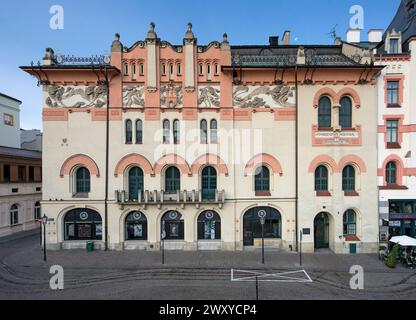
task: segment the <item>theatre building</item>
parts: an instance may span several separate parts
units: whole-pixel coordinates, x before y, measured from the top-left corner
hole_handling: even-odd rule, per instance
[[[378,247],[377,140],[377,102],[376,77],[382,68],[374,65],[371,51],[339,41],[332,46],[302,46],[290,44],[290,33],[286,31],[280,44],[278,37],[270,37],[270,43],[262,46],[231,46],[225,33],[221,41],[203,45],[198,44],[190,23],[180,46],[158,39],[153,23],[145,39],[125,48],[117,34],[111,46],[111,56],[98,64],[57,55],[47,48],[42,65],[21,68],[36,77],[43,88],[43,211],[49,218],[46,241],[50,249],[84,248],[86,241],[94,241],[97,248],[159,250],[162,237],[166,249],[189,250],[242,250],[261,246],[263,228],[266,247],[288,251],[297,249],[300,241],[305,252],[327,248],[339,253],[376,251]],[[108,178],[108,200],[105,194]]]

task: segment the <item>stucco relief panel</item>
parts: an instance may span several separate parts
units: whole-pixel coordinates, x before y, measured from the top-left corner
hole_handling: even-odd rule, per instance
[[[162,85],[160,88],[160,101],[161,107],[170,108],[182,108],[183,106],[183,92],[182,85],[174,84],[175,83],[171,83],[166,85]]]
[[[144,86],[123,86],[123,107],[132,108],[142,108],[145,106],[144,93]]]
[[[106,93],[106,87],[101,85],[99,86],[92,85],[90,86],[63,86],[51,85],[46,88],[45,95],[45,102],[46,106],[53,108],[90,108],[94,107],[99,108],[106,107],[107,100]]]
[[[268,86],[267,85],[261,86],[247,86],[241,85],[233,87],[233,103],[234,107],[245,108],[284,108],[295,107],[295,87],[293,86],[280,85]]]
[[[199,86],[198,89],[198,107],[203,108],[216,108],[220,107],[220,86]]]

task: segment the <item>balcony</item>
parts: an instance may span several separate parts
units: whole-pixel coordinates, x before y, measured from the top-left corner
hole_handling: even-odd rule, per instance
[[[160,209],[164,204],[171,205],[180,205],[183,209],[187,204],[194,205],[198,208],[202,204],[211,204],[218,205],[221,209],[225,201],[225,190],[209,190],[209,192],[200,190],[194,190],[190,191],[184,190],[177,191],[176,193],[168,193],[162,190],[160,191],[155,190],[153,191],[147,190],[139,192],[137,196],[133,197],[125,190],[115,190],[115,197],[116,201],[122,208],[126,205],[140,205],[144,208],[149,205],[157,205]]]

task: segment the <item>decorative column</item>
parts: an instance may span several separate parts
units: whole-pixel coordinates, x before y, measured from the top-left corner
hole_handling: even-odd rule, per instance
[[[185,91],[191,92],[195,90],[195,47],[197,40],[194,36],[194,34],[192,31],[192,24],[188,22],[188,29],[186,33],[183,41],[184,45],[185,61]]]
[[[159,40],[155,31],[155,24],[152,22],[150,25],[150,29],[147,36],[146,40],[147,48],[147,90],[153,92],[157,90],[157,45]]]

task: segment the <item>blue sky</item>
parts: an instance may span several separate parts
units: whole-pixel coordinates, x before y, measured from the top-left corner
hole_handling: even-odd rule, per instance
[[[297,44],[332,44],[332,40],[328,34],[336,24],[337,33],[345,39],[345,33],[349,26],[350,15],[349,10],[352,5],[361,5],[364,9],[364,40],[368,29],[377,28],[385,29],[392,19],[401,0],[258,0],[254,1],[240,0],[212,0],[208,1],[188,0],[100,0],[35,0],[13,0],[0,2],[0,92],[13,96],[23,101],[21,115],[21,126],[26,129],[42,128],[41,115],[42,101],[40,88],[36,86],[36,80],[23,72],[18,67],[22,65],[29,65],[32,60],[36,62],[42,59],[46,47],[51,47],[57,52],[82,56],[89,56],[107,52],[116,32],[120,32],[124,46],[129,46],[138,40],[144,39],[149,28],[149,21],[155,21],[158,37],[175,44],[181,44],[189,20],[193,23],[193,29],[199,44],[206,44],[214,40],[221,40],[224,32],[228,32],[230,44],[267,44],[269,35],[282,35],[285,30],[292,30],[292,44],[297,37]],[[49,26],[50,16],[49,11],[52,5],[61,5],[64,9],[64,30],[52,30]]]

